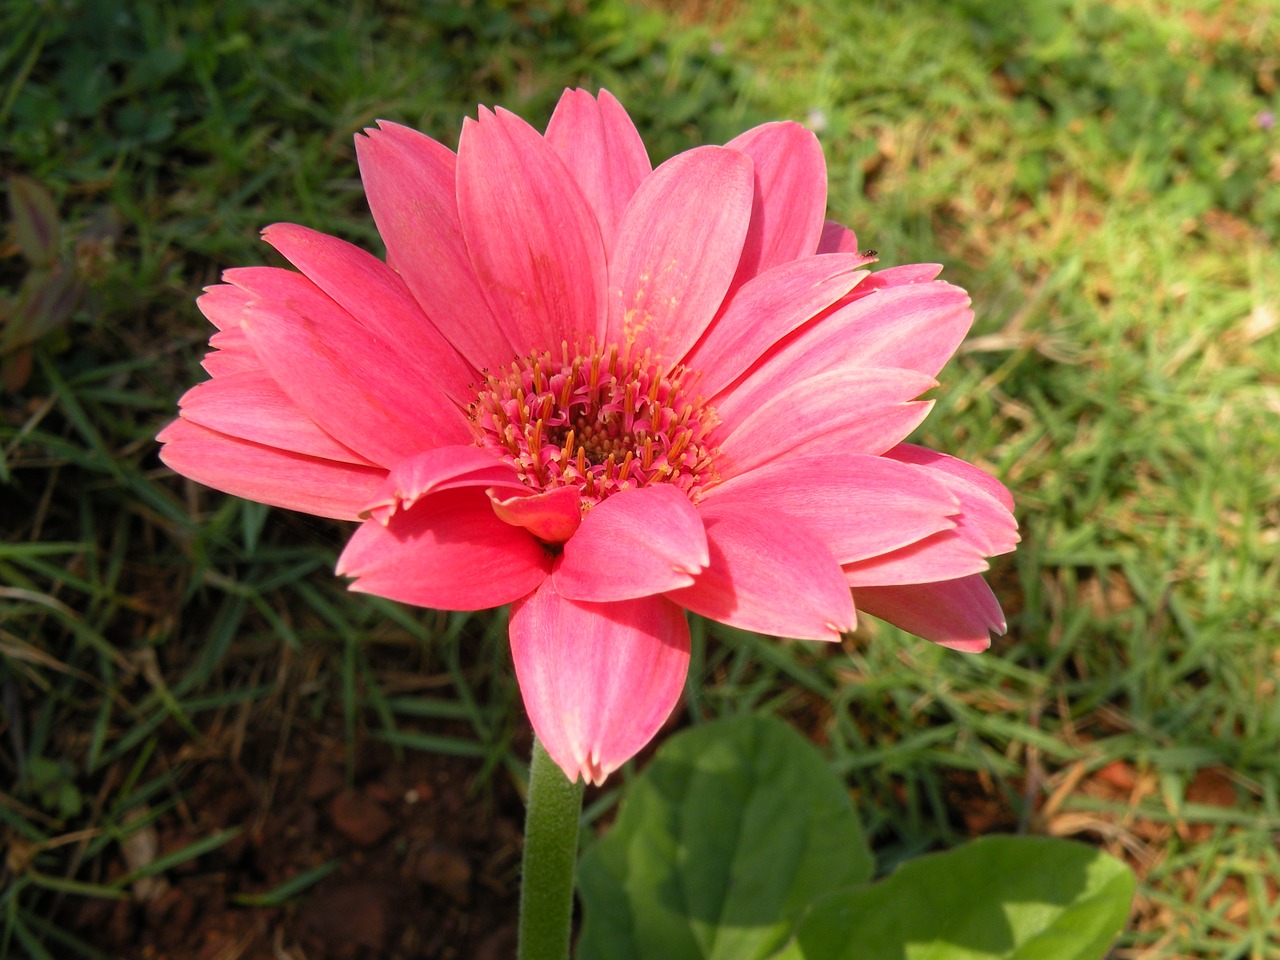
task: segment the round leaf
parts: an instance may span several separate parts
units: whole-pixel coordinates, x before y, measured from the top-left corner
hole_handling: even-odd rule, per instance
[[[868,880],[873,864],[847,793],[813,746],[776,719],[745,717],[706,724],[673,737],[663,745],[644,774],[632,784],[612,832],[588,851],[579,866],[580,889],[584,904],[584,926],[579,949],[580,960],[750,960],[767,957],[788,939],[797,918],[817,896]]]
[[[882,882],[826,897],[799,923],[796,938],[776,960],[1036,960],[1100,960],[1125,925],[1134,891],[1134,877],[1124,863],[1084,845],[1049,838],[992,836],[954,850],[909,861]]]

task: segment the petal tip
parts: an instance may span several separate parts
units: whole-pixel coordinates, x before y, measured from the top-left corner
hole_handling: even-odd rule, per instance
[[[588,752],[575,757],[577,769],[572,771],[567,769],[563,772],[573,780],[580,776],[588,785],[597,786],[602,785],[607,777],[614,770],[612,766],[606,767],[601,762],[600,752],[598,747]]]
[[[831,635],[821,638],[828,641],[837,642],[842,639],[843,634],[852,632],[855,627],[856,623],[852,622],[844,626],[832,621],[827,621],[824,626]]]

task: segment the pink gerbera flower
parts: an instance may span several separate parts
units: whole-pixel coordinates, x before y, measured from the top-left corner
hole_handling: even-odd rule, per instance
[[[217,328],[203,366],[213,376],[181,398],[181,416],[159,434],[168,466],[207,485],[250,499],[328,517],[363,521],[338,561],[353,589],[423,606],[467,611],[511,603],[510,645],[524,702],[536,733],[566,775],[598,783],[646,744],[671,712],[683,688],[690,654],[686,610],[741,628],[788,637],[836,640],[862,610],[945,646],[976,652],[1005,627],[1000,607],[982,578],[986,558],[1012,549],[1018,537],[1004,486],[966,462],[902,442],[931,409],[923,395],[973,320],[965,291],[937,279],[936,264],[871,271],[850,230],[824,220],[827,173],[816,137],[796,123],[766,123],[721,146],[692,148],[653,170],[637,130],[613,96],[566,91],[543,135],[501,108],[464,123],[457,153],[418,132],[385,121],[356,142],[368,202],[389,254],[386,262],[333,237],[291,224],[269,226],[263,236],[301,272],[263,267],[228,270],[198,303]]]

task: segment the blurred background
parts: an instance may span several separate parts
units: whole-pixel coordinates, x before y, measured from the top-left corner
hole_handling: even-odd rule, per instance
[[[1010,617],[1010,632],[980,657],[946,652],[867,619],[840,647],[782,642],[696,621],[690,684],[672,726],[748,711],[778,714],[815,741],[847,782],[885,871],[904,858],[990,832],[1040,832],[1100,845],[1133,865],[1141,888],[1118,958],[1280,958],[1280,612],[1280,129],[1280,14],[1271,0],[476,0],[230,0],[220,3],[18,0],[0,6],[0,167],[8,191],[0,242],[0,838],[0,958],[497,958],[511,955],[528,732],[505,646],[505,614],[443,614],[348,594],[331,569],[349,527],[235,500],[176,478],[158,462],[154,437],[192,382],[210,330],[192,300],[228,266],[281,262],[257,237],[261,226],[285,219],[382,251],[358,183],[352,135],[379,117],[413,125],[450,145],[478,103],[505,105],[541,129],[565,86],[606,87],[631,111],[655,161],[770,119],[795,118],[819,134],[830,170],[830,217],[850,224],[886,265],[935,260],[974,297],[974,333],[946,370],[920,441],[986,466],[1015,492],[1024,542],[989,575]],[[607,826],[628,778],[587,796],[593,831]]]

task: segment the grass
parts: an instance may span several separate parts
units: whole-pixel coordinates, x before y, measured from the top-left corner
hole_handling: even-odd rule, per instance
[[[5,709],[0,822],[9,850],[0,900],[0,956],[96,955],[51,919],[70,896],[123,897],[136,877],[106,877],[100,863],[126,838],[181,807],[191,757],[235,755],[237,730],[304,717],[338,717],[350,750],[361,730],[398,748],[464,755],[490,774],[519,770],[511,736],[523,724],[497,617],[433,614],[348,595],[330,574],[342,527],[241,503],[177,481],[157,463],[153,438],[195,370],[207,331],[189,301],[226,266],[271,261],[256,232],[272,220],[296,220],[378,249],[356,176],[350,135],[378,116],[410,123],[448,141],[477,102],[501,103],[540,124],[565,85],[608,86],[630,108],[656,159],[779,116],[820,127],[831,176],[830,208],[888,263],[939,260],[973,294],[979,319],[969,344],[947,370],[922,441],[989,466],[1016,492],[1025,542],[992,576],[1011,616],[1010,635],[982,658],[950,654],[876,624],[837,650],[759,638],[699,623],[687,710],[691,720],[757,709],[782,714],[819,741],[851,786],[885,863],[989,829],[1029,829],[1088,839],[1129,858],[1143,880],[1133,924],[1116,957],[1280,957],[1275,837],[1280,836],[1280,615],[1272,600],[1280,591],[1280,134],[1265,121],[1277,102],[1280,19],[1265,2],[1051,0],[1043,4],[808,0],[429,4],[249,3],[116,6],[85,1],[7,5],[0,24],[0,165],[47,187],[61,219],[61,254],[84,284],[74,309],[37,341],[27,382],[7,395],[0,420],[0,671]],[[14,290],[32,268],[10,236],[0,250],[0,280]],[[232,838],[214,833],[144,868],[156,873]]]

